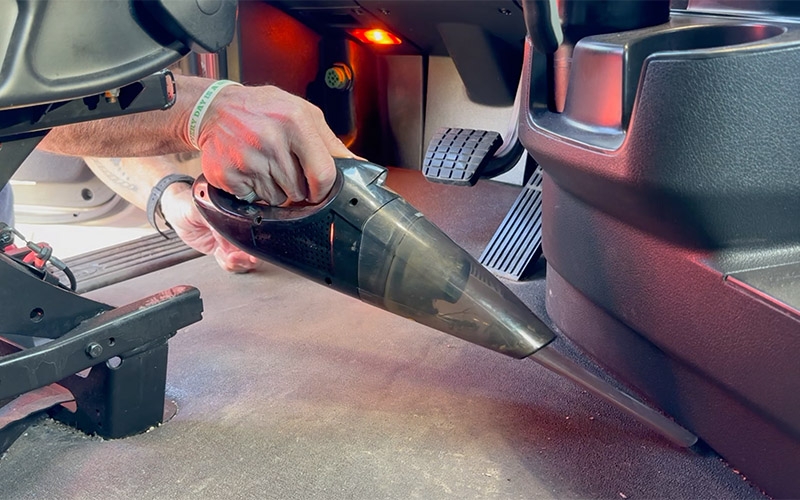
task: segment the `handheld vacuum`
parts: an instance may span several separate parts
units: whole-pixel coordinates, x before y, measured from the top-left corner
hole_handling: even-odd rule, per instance
[[[515,358],[529,358],[572,380],[638,418],[678,445],[690,447],[698,438],[676,423],[598,377],[549,346],[556,338],[556,334],[493,275],[399,195],[384,186],[387,169],[358,159],[336,159],[337,178],[331,191],[322,203],[312,206],[275,207],[243,201],[210,185],[202,175],[194,184],[193,195],[198,209],[214,229],[243,251],[370,304],[481,346]]]

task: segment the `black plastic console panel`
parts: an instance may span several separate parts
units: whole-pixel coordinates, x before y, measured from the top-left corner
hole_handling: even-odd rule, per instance
[[[645,233],[580,201],[545,177],[543,235],[545,255],[548,259],[547,282],[547,312],[562,331],[618,377],[642,391],[685,426],[693,430],[732,465],[775,498],[796,498],[800,490],[800,401],[800,311],[788,305],[781,307],[774,297],[755,293],[736,281],[723,269],[733,261],[742,266],[741,256],[728,260],[711,251],[686,249]],[[750,251],[750,265],[790,258],[778,251]],[[800,244],[794,248],[794,257],[800,256]]]
[[[681,243],[706,248],[800,240],[800,225],[795,222],[800,209],[800,176],[796,175],[800,146],[792,131],[800,129],[800,93],[790,91],[800,86],[800,29],[751,21],[741,23],[683,16],[663,26],[623,33],[593,36],[576,44],[564,113],[549,112],[547,99],[545,57],[533,55],[530,45],[525,65],[531,80],[529,106],[521,117],[526,145],[552,178],[577,197],[644,230]]]
[[[796,140],[800,122],[800,25],[781,18],[709,16],[673,12],[669,23],[640,30],[586,37],[575,43],[563,111],[553,111],[551,60],[527,46],[523,78],[527,84],[520,119],[520,140],[543,169],[543,245],[548,264],[547,311],[561,330],[626,382],[642,390],[773,497],[800,497],[800,322],[796,301],[800,248],[800,141]]]

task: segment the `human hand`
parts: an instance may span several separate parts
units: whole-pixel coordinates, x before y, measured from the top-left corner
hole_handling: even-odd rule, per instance
[[[165,218],[170,224],[177,234],[187,245],[204,254],[213,254],[220,267],[229,272],[244,273],[254,270],[259,266],[260,260],[240,250],[222,237],[212,228],[208,224],[199,212],[194,204],[191,193],[191,187],[184,183],[172,183],[161,197],[161,207]]]
[[[355,157],[327,126],[321,110],[305,100],[272,86],[254,87],[229,86],[222,89],[209,105],[200,127],[198,143],[202,152],[202,168],[209,183],[245,200],[254,192],[258,199],[274,206],[306,201],[313,203],[321,202],[332,188],[336,175],[333,157]]]

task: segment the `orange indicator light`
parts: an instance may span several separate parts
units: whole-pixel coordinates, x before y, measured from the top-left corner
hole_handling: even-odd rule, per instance
[[[363,43],[379,45],[397,45],[403,42],[395,35],[383,29],[355,29],[350,31],[351,34]]]

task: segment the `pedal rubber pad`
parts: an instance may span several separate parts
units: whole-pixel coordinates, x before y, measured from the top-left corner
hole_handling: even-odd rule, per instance
[[[486,165],[493,157],[498,148],[502,145],[503,141],[499,133],[490,131],[458,128],[441,128],[435,133],[430,142],[423,160],[422,171],[424,175],[429,181],[448,184],[470,186],[475,184]]]

